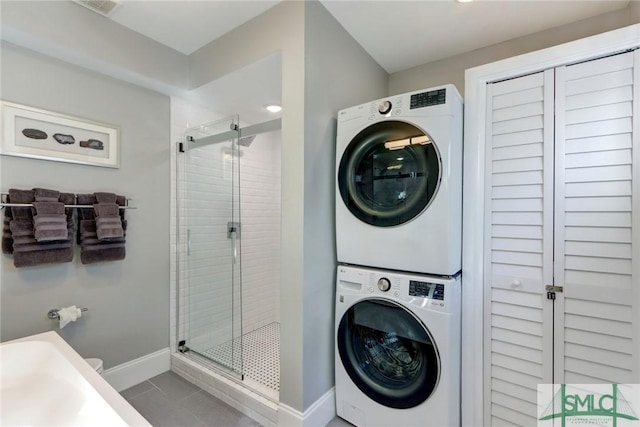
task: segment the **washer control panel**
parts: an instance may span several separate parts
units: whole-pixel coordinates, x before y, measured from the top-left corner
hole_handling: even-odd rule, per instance
[[[337,303],[343,303],[347,295],[365,294],[373,297],[377,296],[403,302],[418,309],[426,309],[449,313],[459,308],[461,292],[461,282],[459,277],[443,277],[413,274],[392,271],[388,271],[340,265],[337,272]]]

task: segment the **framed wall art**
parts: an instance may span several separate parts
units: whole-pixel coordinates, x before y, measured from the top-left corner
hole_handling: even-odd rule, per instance
[[[115,168],[119,168],[119,129],[109,125],[9,102],[0,101],[1,114],[2,138],[0,142],[0,154],[14,156]]]

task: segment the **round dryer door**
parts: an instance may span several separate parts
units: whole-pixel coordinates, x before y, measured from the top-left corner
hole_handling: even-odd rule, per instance
[[[430,136],[412,124],[399,121],[383,121],[371,125],[356,135],[349,144],[343,154],[338,171],[338,186],[343,201],[354,216],[371,225],[383,227],[399,225],[409,221],[422,213],[428,206],[435,196],[440,182],[441,172],[441,162],[434,142]]]
[[[369,299],[360,302],[351,307],[342,318],[337,331],[337,346],[343,366],[354,384],[367,396],[382,405],[392,408],[403,409],[415,407],[428,399],[436,387],[439,379],[440,365],[437,348],[425,326],[409,311],[402,306],[390,301],[378,299]]]

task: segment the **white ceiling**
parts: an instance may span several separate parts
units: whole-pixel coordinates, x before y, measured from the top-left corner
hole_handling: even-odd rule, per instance
[[[183,53],[188,55],[205,45],[278,4],[279,0],[128,0],[117,0],[120,4],[112,13],[109,18],[133,30]]]
[[[509,40],[626,7],[630,1],[544,0],[512,0],[508,1],[476,0],[470,3],[460,3],[453,0],[433,0],[411,1],[388,0],[384,1],[355,1],[321,0],[326,8],[342,25],[387,72],[392,73],[430,62]]]
[[[209,109],[222,115],[239,115],[241,126],[265,122],[276,118],[280,118],[282,114],[268,112],[265,107],[272,104],[281,105],[282,78],[280,53],[271,55],[245,67],[202,86],[185,95],[186,100],[192,103]]]
[[[626,7],[630,1],[606,0],[475,0],[470,3],[459,3],[454,0],[320,0],[334,17],[387,72],[392,73],[423,64]],[[111,14],[110,19],[187,55],[278,4],[279,0],[120,0],[121,5]],[[262,108],[269,103],[281,103],[280,57],[273,56],[192,91],[188,96],[192,102],[205,106],[222,115],[239,114],[243,125],[257,123],[274,118]]]
[[[459,3],[454,0],[350,0],[320,0],[326,8],[361,45],[387,72],[392,73],[418,65],[480,48],[626,7],[630,0],[511,0],[507,1],[489,0],[476,0],[470,3]],[[189,54],[231,30],[278,4],[279,0],[121,0],[121,4],[110,17],[114,21],[160,42],[185,54]]]

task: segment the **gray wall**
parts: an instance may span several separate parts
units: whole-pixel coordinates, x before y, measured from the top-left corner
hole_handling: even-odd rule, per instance
[[[449,83],[453,83],[464,96],[464,75],[466,69],[571,41],[630,25],[640,22],[640,1],[631,1],[627,8],[530,35],[518,38],[462,54],[429,63],[391,74],[389,80],[388,94],[393,95]]]
[[[388,75],[360,46],[318,1],[305,4],[305,83],[304,210],[304,261],[303,330],[304,391],[303,408],[308,408],[334,385],[334,310],[336,263],[335,240],[335,144],[337,112],[341,109],[386,96]]]
[[[1,256],[0,340],[4,341],[57,328],[56,322],[47,319],[46,313],[51,308],[75,304],[90,309],[81,319],[61,330],[61,334],[82,356],[101,357],[108,368],[167,347],[169,334],[169,249],[169,146],[170,104],[167,96],[104,76],[4,42],[1,46],[1,75],[2,99],[96,121],[120,126],[121,148],[121,167],[116,169],[6,156],[0,156],[0,186],[4,192],[11,188],[27,189],[41,187],[76,193],[103,191],[117,192],[131,198],[136,210],[128,210],[127,256],[123,261],[86,265],[81,265],[78,248],[71,263],[16,269],[11,256]]]
[[[28,1],[2,0],[0,4],[2,24],[0,30],[3,40],[55,57],[62,58],[68,62],[142,86],[167,93],[179,93],[188,86],[188,64],[187,57],[179,52],[139,34],[70,1]]]

